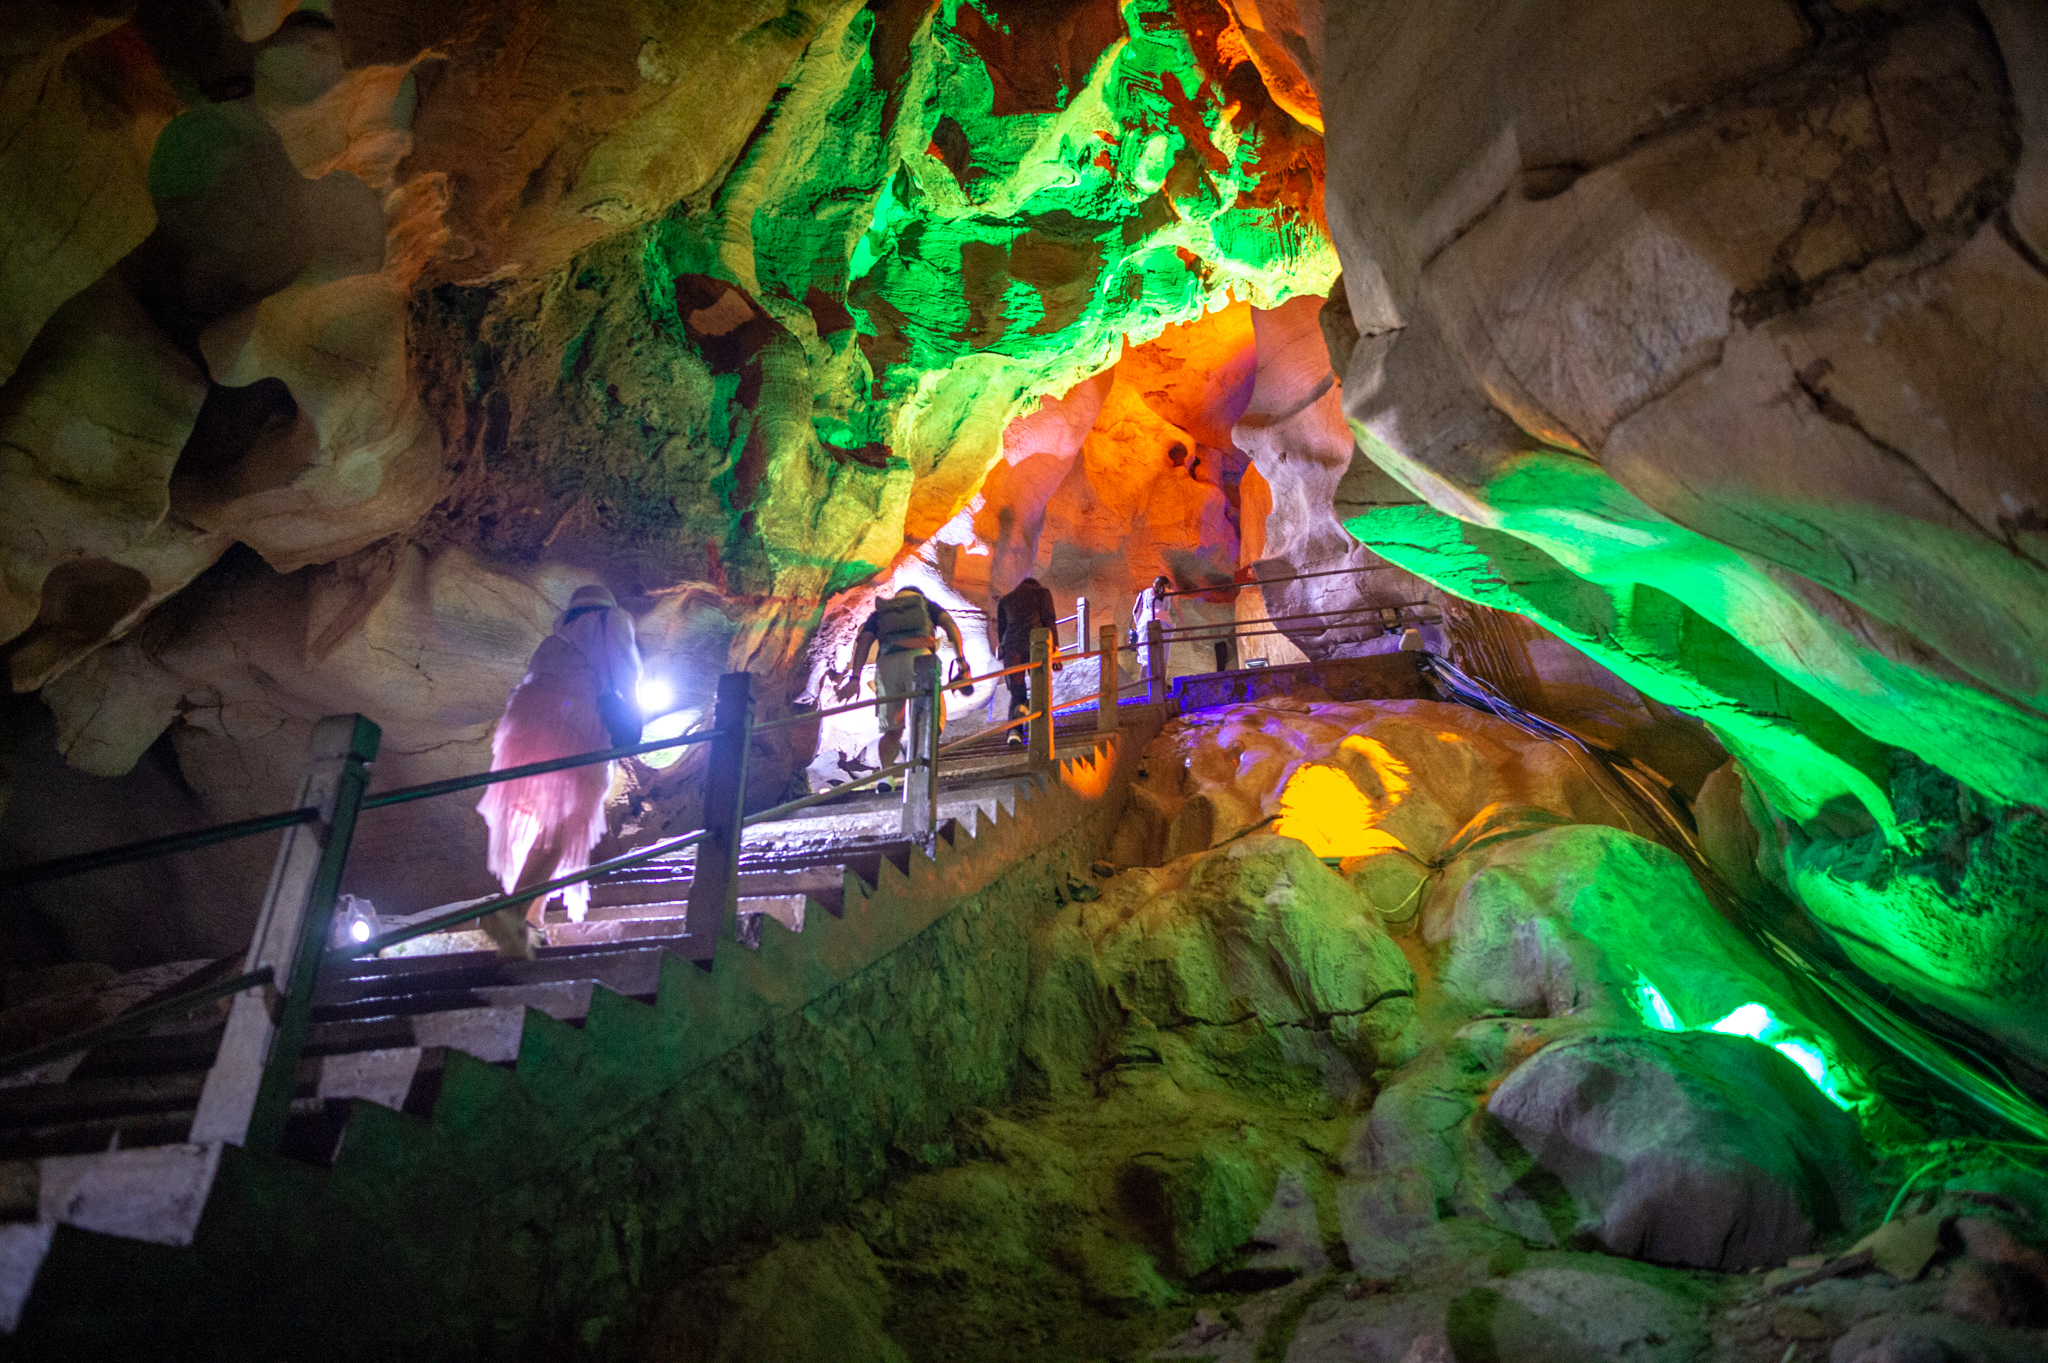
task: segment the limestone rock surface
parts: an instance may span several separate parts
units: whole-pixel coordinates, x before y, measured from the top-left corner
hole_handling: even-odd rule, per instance
[[[2028,233],[2041,198],[2038,24],[2026,6],[1813,7],[1763,0],[1714,11],[1648,0],[1586,5],[1531,0],[1495,8],[1357,4],[1328,18],[1319,77],[1330,156],[1328,213],[1344,272],[1344,406],[1365,456],[1429,506],[1368,506],[1345,526],[1392,560],[1466,596],[1531,615],[1657,698],[1709,720],[1778,815],[1827,847],[1866,836],[1905,850],[1891,749],[1903,750],[2000,806],[2033,804],[2048,783],[2041,668],[2048,621],[2038,452],[2048,431],[2048,274]],[[1833,890],[1805,872],[1809,906],[1892,960],[1882,977],[1981,1029],[2000,1030],[1995,1010],[1970,1001],[2004,977],[1994,954],[1936,965],[1911,944],[1962,933],[1999,910],[1971,891],[1886,896],[1882,873]],[[2002,1029],[2005,1043],[2038,1058],[2039,1043],[2026,1027]],[[2007,937],[2033,943],[2038,923]]]
[[[1711,1033],[1619,1035],[1595,1032],[1550,1044],[1510,1074],[1487,1102],[1487,1112],[1508,1135],[1503,1160],[1527,1160],[1517,1182],[1560,1243],[1585,1235],[1610,1252],[1667,1264],[1736,1270],[1782,1262],[1855,1221],[1866,1154],[1853,1118],[1834,1108],[1791,1062],[1754,1040]]]
[[[357,1],[87,15],[23,6],[0,54],[0,282],[4,500],[25,510],[0,533],[0,633],[14,690],[40,690],[81,769],[113,777],[170,731],[202,821],[269,806],[314,714],[356,708],[385,724],[387,767],[479,765],[491,701],[420,704],[426,659],[455,637],[482,694],[518,674],[547,583],[604,579],[663,643],[678,687],[745,666],[802,691],[800,656],[827,603],[929,543],[969,505],[1014,418],[1183,321],[1326,291],[1335,265],[1318,217],[1319,139],[1271,97],[1236,24],[1219,10],[1185,17],[1171,0],[1087,5],[1050,27],[1029,17],[830,5],[412,7]],[[1231,574],[1240,566],[1226,413],[1243,365],[1183,394],[1173,364],[1137,362],[1208,459],[1095,460],[1123,525],[1099,550]],[[370,633],[399,562],[436,562],[508,587],[488,627],[443,592],[405,623],[424,643]],[[465,877],[470,838],[455,819],[434,823],[454,884]],[[365,828],[365,864],[405,864],[418,845]],[[303,583],[266,585],[241,555],[196,583],[235,544]],[[1123,432],[1149,440],[1169,419],[1137,398]],[[187,598],[124,652],[105,654],[178,592]],[[12,845],[56,851],[34,821],[9,832]]]
[[[1709,904],[1687,866],[1671,851],[1636,835],[1596,824],[1542,830],[1461,859],[1456,897],[1437,896],[1423,922],[1425,938],[1446,943],[1441,983],[1477,1007],[1502,1008],[1527,1017],[1583,1016],[1607,1021],[1634,1020],[1637,991],[1648,982],[1677,1017],[1694,1025],[1712,1024],[1748,1004],[1763,1004],[1780,1016],[1796,1011],[1781,981],[1765,968],[1757,950]]]
[[[1349,1088],[1402,1053],[1402,1033],[1413,1016],[1411,967],[1363,898],[1294,839],[1255,835],[1213,852],[1196,854],[1158,873],[1134,872],[1097,900],[1072,907],[1044,932],[1040,950],[1045,984],[1036,992],[1026,1046],[1049,1087],[1070,1088],[1089,1079],[1119,1045],[1159,1045],[1168,1035],[1224,1070],[1280,1062],[1336,1065],[1339,1087]]]
[[[57,4],[11,5],[0,63],[0,194],[8,206],[0,226],[0,383],[11,375],[36,335],[65,301],[84,290],[149,235],[156,222],[147,186],[150,152],[160,131],[177,111],[178,97],[151,64],[132,60],[137,38],[117,17]]]
[[[1626,825],[1628,817],[1567,751],[1472,709],[1433,701],[1325,702],[1299,695],[1215,708],[1174,722],[1155,739],[1116,842],[1118,860],[1141,865],[1217,845],[1276,821],[1278,831],[1304,838],[1321,853],[1345,858],[1344,871],[1387,914],[1410,918],[1446,885],[1435,872],[1479,838],[1566,822]],[[1327,822],[1285,812],[1286,791],[1304,768],[1319,769],[1307,784],[1326,779],[1344,802]]]

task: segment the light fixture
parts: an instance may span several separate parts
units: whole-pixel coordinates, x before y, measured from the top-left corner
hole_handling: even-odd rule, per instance
[[[653,716],[667,712],[674,704],[674,689],[668,681],[654,676],[640,680],[636,692],[636,699],[643,716]]]
[[[372,900],[350,894],[342,894],[337,902],[331,936],[335,946],[360,945],[369,941],[381,931],[381,922]]]
[[[1795,1064],[1834,1105],[1849,1111],[1861,1107],[1865,1100],[1851,1095],[1863,1092],[1861,1081],[1834,1056],[1825,1041],[1798,1037],[1762,1003],[1752,1002],[1739,1006],[1718,1021],[1703,1027],[1683,1024],[1662,994],[1640,971],[1635,975],[1634,1004],[1644,1024],[1663,1032],[1704,1031],[1746,1037],[1772,1047]]]

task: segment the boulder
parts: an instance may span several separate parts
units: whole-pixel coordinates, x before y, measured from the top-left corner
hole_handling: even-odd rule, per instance
[[[1781,1263],[1855,1221],[1868,1155],[1854,1120],[1833,1107],[1791,1062],[1759,1042],[1714,1033],[1640,1034],[1597,1032],[1553,1043],[1512,1072],[1485,1106],[1502,1139],[1488,1140],[1516,1178],[1516,1187],[1558,1242],[1595,1245],[1610,1252],[1667,1264],[1732,1271]]]
[[[1432,1229],[1423,1253],[1396,1290],[1328,1297],[1308,1309],[1285,1357],[1292,1363],[1465,1363],[1689,1363],[1709,1356],[1713,1341],[1703,1315],[1712,1296],[1703,1285],[1685,1274],[1589,1254],[1527,1251],[1507,1236],[1454,1220]]]
[[[1626,825],[1627,819],[1571,752],[1469,707],[1432,701],[1327,702],[1308,697],[1278,696],[1258,702],[1213,707],[1170,724],[1154,741],[1135,791],[1147,830],[1163,830],[1163,841],[1142,850],[1158,859],[1219,845],[1277,818],[1276,831],[1307,840],[1320,855],[1344,858],[1343,872],[1390,917],[1414,917],[1416,882],[1442,863],[1487,842],[1564,822]],[[1312,817],[1288,818],[1289,785],[1305,767],[1327,768],[1340,779],[1329,789],[1346,805],[1342,815],[1319,799],[1293,802],[1318,807]],[[1118,855],[1136,852],[1144,838],[1132,836]],[[1330,780],[1320,772],[1307,782]]]
[[[1699,1298],[1674,1284],[1653,1283],[1590,1264],[1585,1267],[1535,1267],[1513,1274],[1496,1284],[1473,1288],[1450,1301],[1445,1329],[1454,1359],[1491,1357],[1503,1363],[1535,1363],[1551,1359],[1644,1361],[1650,1363],[1678,1363],[1700,1357],[1710,1340],[1699,1314]]]
[[[1318,1064],[1346,1090],[1402,1054],[1403,1033],[1413,1014],[1413,971],[1363,899],[1296,840],[1257,834],[1157,873],[1140,871],[1111,884],[1098,901],[1071,906],[1038,932],[1025,1055],[1055,1089],[1070,1083],[1109,1055],[1119,1033],[1156,1029],[1146,1049],[1189,1047],[1209,1065]]]
[[[1446,991],[1475,1008],[1495,1008],[1543,1018],[1576,1015],[1614,1026],[1635,1022],[1638,991],[1646,981],[1661,996],[1679,1026],[1707,1027],[1749,1003],[1762,1003],[1783,1023],[1799,1018],[1781,975],[1706,899],[1684,862],[1673,852],[1634,834],[1603,826],[1581,825],[1546,829],[1473,855],[1457,898],[1423,925],[1428,938],[1449,942],[1441,978]]]
[[[1858,1322],[1835,1341],[1827,1356],[1830,1363],[2037,1363],[2044,1355],[2040,1332],[2009,1329],[1937,1313],[1885,1313]]]

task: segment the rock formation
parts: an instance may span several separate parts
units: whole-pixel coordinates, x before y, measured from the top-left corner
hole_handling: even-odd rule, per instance
[[[287,801],[311,718],[358,709],[385,726],[386,785],[482,766],[493,699],[576,583],[602,577],[656,638],[655,660],[686,690],[740,666],[801,692],[796,667],[826,604],[927,543],[938,547],[1001,456],[1008,423],[1178,321],[1328,291],[1335,263],[1320,225],[1320,139],[1270,97],[1237,24],[1208,5],[1085,3],[1054,24],[998,8],[559,6],[242,5],[228,13],[154,1],[100,20],[29,4],[7,45],[0,180],[10,188],[0,259],[10,330],[0,351],[0,426],[13,459],[0,473],[0,633],[14,690],[38,693],[74,770],[119,777],[165,734],[187,796],[158,812],[193,823],[257,813]],[[481,833],[465,810],[438,808],[389,831],[365,826],[366,864],[443,866],[399,894],[459,897]],[[1240,565],[1221,456],[1154,509],[1161,552],[1191,551],[1226,577]],[[139,785],[113,801],[80,789],[81,822],[17,805],[9,845],[35,856],[117,840],[148,822],[114,808],[152,798]],[[179,907],[169,938],[232,949],[247,912]],[[255,851],[222,869],[253,910],[265,856]],[[1114,514],[1143,518],[1149,481],[1113,466],[1106,477],[1139,496]],[[1228,428],[1205,418],[1197,434],[1223,449]],[[27,711],[9,728],[49,741]]]
[[[1330,155],[1329,218],[1343,265],[1344,405],[1366,457],[1427,504],[1353,513],[1346,528],[1397,562],[1459,593],[1536,618],[1657,698],[1706,718],[1736,755],[1774,824],[1757,869],[1825,921],[1863,968],[2039,1059],[2047,1032],[2022,974],[2039,971],[2048,727],[2041,718],[2048,597],[2041,520],[2048,302],[2039,12],[2025,5],[1797,6],[1772,0],[1712,12],[1660,4],[1564,5],[1536,1],[1491,7],[1342,6],[1329,11],[1319,72]]]
[[[1883,1270],[1782,1297],[1786,1263],[1876,1224],[1862,1125],[1786,1049],[1792,1037],[1818,1035],[1788,979],[1710,907],[1677,855],[1624,829],[1605,785],[1550,743],[1463,708],[1427,702],[1267,704],[1177,721],[1155,740],[1116,855],[1034,925],[1019,1096],[1001,1111],[971,1113],[905,1156],[902,1174],[819,1231],[744,1249],[677,1284],[644,1340],[652,1357],[1040,1358],[1055,1355],[1295,1360],[1711,1358],[1776,1363],[1790,1340],[1837,1340],[1851,1351],[1947,1339],[1966,1357],[2022,1359],[2038,1349],[1999,1273],[2031,1285],[2029,1243],[2014,1233],[2048,1197],[2038,1177],[1980,1168],[1911,1207],[1877,1243]],[[1319,858],[1288,789],[1315,771],[1329,771],[1379,818],[1340,825],[1411,849]],[[1379,898],[1373,861],[1413,853],[1440,867],[1427,911]],[[1762,1009],[1782,1024],[1759,1037],[1720,1017]],[[1969,1208],[2000,1205],[1998,1226],[1969,1229]]]
[[[796,1349],[755,1306],[785,1289],[944,1305],[939,1280],[994,1281],[965,1249],[923,1279],[910,1247],[976,1208],[1048,1227],[990,1255],[1000,1267],[1057,1260],[1074,1299],[1147,1321],[1202,1275],[1237,1270],[1442,1276],[1432,1291],[1294,1302],[1303,1354],[1692,1357],[1747,1330],[1677,1274],[1614,1272],[1590,1247],[1715,1269],[1783,1260],[1848,1225],[1869,1154],[1835,1106],[1888,1063],[1839,1018],[1827,971],[1893,998],[1903,1050],[2048,1095],[2048,19],[2025,0],[1455,0],[946,0],[396,4],[393,0],[139,0],[84,9],[17,0],[0,35],[0,647],[0,848],[12,863],[284,808],[314,720],[358,710],[383,726],[380,787],[474,772],[521,665],[577,585],[602,579],[635,616],[650,666],[700,712],[720,672],[757,673],[768,714],[815,695],[878,590],[918,582],[969,625],[1026,573],[1122,628],[1133,591],[1167,574],[1188,621],[1245,628],[1238,656],[1277,663],[1391,649],[1385,610],[1406,606],[1507,700],[1634,759],[1668,826],[1571,750],[1469,708],[1414,702],[1359,714],[1310,695],[1188,719],[1162,742],[1115,838],[1119,867],[1044,935],[1030,1111],[977,1120],[855,1225],[706,1280],[745,1327],[697,1352]],[[20,958],[140,967],[242,949],[272,852],[254,841],[10,900],[3,924]],[[2003,1349],[2018,1253],[1950,1228],[1956,1310],[1927,1293],[1866,1310],[1815,1294],[1844,1359]],[[364,822],[348,887],[400,912],[483,893],[482,826],[464,802]],[[857,718],[755,752],[757,804],[843,770],[873,732]],[[702,753],[616,791],[620,840],[694,822]],[[1154,1103],[1188,1121],[1185,1140],[1090,1147],[1089,1093],[1125,1116]],[[871,1300],[842,1318],[880,1356],[931,1351]],[[1795,981],[1729,922],[1735,906],[1821,976]],[[1746,1128],[1715,1074],[1785,1100]],[[1196,1323],[1184,1342],[1258,1346],[1243,1321]],[[1176,672],[1214,665],[1206,645],[1179,645]],[[1670,1219],[1688,1199],[1748,1218]]]

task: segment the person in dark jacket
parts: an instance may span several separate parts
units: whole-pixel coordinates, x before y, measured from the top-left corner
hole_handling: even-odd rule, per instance
[[[1033,577],[1026,577],[1010,592],[1001,597],[997,605],[998,655],[1004,668],[1031,662],[1031,633],[1040,627],[1049,631],[1051,656],[1058,657],[1058,617],[1051,593]],[[1005,678],[1010,694],[1009,719],[1014,720],[1028,712],[1029,673],[1015,673]],[[1013,729],[1008,734],[1008,746],[1019,747],[1023,742],[1021,731]]]

